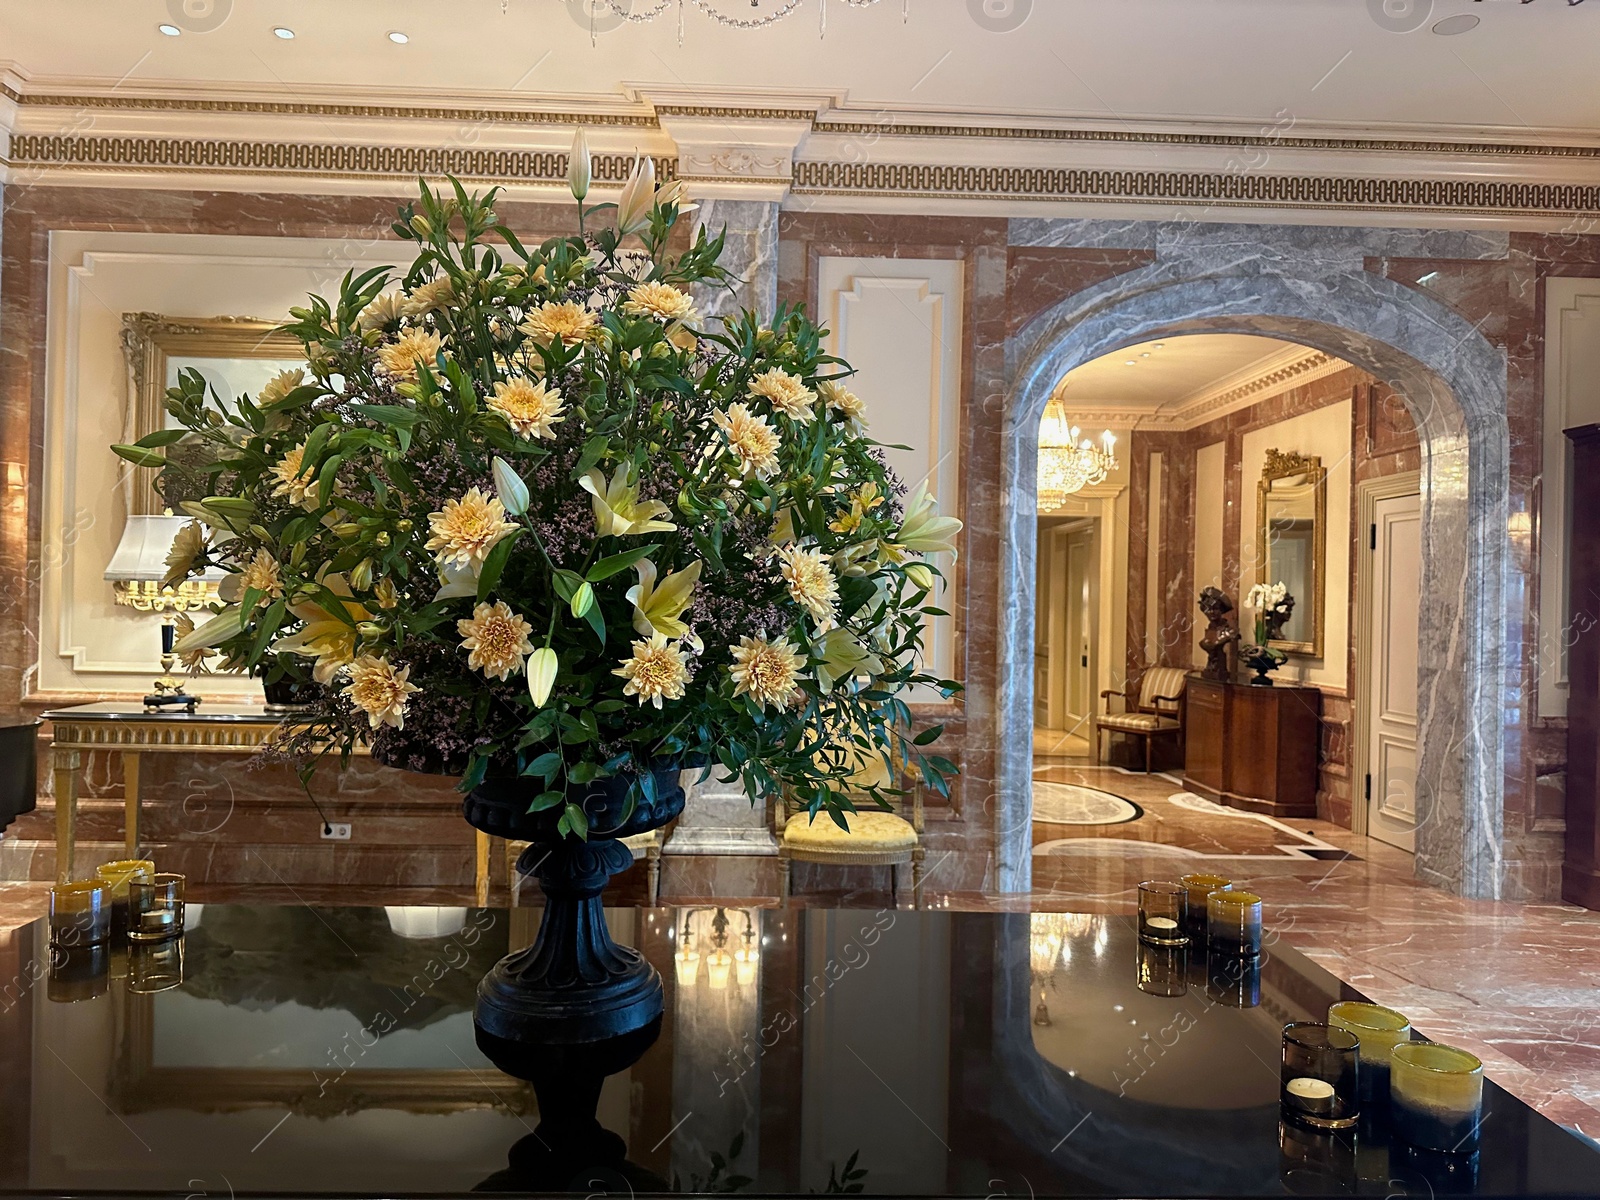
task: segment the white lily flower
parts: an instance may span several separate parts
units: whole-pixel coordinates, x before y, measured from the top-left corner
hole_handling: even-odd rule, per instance
[[[555,651],[546,646],[533,651],[529,656],[526,665],[526,670],[530,695],[536,707],[543,707],[548,700],[558,671],[559,661]]]
[[[569,163],[567,176],[570,190],[575,200],[581,202],[588,193],[592,178],[592,161],[584,130],[580,127],[576,132],[569,156]]]
[[[655,168],[652,158],[641,153],[636,155],[635,161],[618,203],[617,216],[618,236],[626,236],[646,228],[649,223],[651,207],[655,196]]]
[[[492,473],[497,494],[507,513],[514,515],[520,515],[526,512],[529,501],[529,491],[524,481],[512,466],[496,455],[492,462]]]

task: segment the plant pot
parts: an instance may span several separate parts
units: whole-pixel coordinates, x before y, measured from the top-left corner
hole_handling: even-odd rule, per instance
[[[547,901],[536,942],[502,959],[479,984],[475,1028],[479,1048],[506,1072],[527,1079],[532,1047],[586,1043],[617,1037],[649,1026],[664,1011],[661,975],[634,949],[613,943],[605,924],[601,899],[608,879],[632,864],[631,851],[618,840],[658,828],[682,812],[685,800],[676,765],[653,772],[654,796],[648,799],[637,790],[635,776],[623,775],[569,788],[567,802],[579,805],[589,820],[588,839],[584,842],[556,831],[563,805],[533,813],[527,811],[530,801],[545,788],[537,778],[488,779],[464,799],[463,814],[471,826],[493,836],[530,841],[517,869],[537,876]]]
[[[291,714],[307,710],[314,703],[321,691],[321,685],[295,678],[291,675],[276,668],[276,664],[268,665],[264,663],[258,669],[265,697],[265,709],[270,714],[278,715]]]

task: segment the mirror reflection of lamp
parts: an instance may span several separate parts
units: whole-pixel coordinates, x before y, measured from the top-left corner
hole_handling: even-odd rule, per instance
[[[754,920],[749,910],[735,908],[734,913],[744,918],[744,930],[739,936],[741,943],[729,951],[729,913],[725,907],[706,907],[686,908],[674,956],[676,981],[681,988],[697,984],[701,959],[706,959],[708,985],[714,990],[726,990],[731,977],[741,988],[753,985],[757,977],[760,957]],[[703,956],[695,945],[694,917],[710,913],[710,951]]]
[[[217,586],[226,574],[219,568],[209,567],[201,577],[187,579],[172,587],[161,586],[167,573],[166,558],[179,531],[191,521],[187,516],[136,514],[127,517],[122,536],[103,577],[112,583],[116,603],[142,613],[159,614],[161,621],[161,655],[162,677],[155,681],[152,693],[143,698],[147,710],[178,706],[192,713],[200,700],[184,692],[182,683],[172,675],[177,660],[173,652],[176,615],[181,612],[200,612],[217,599]]]

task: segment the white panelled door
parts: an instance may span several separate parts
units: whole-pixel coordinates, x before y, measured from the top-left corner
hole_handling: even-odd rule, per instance
[[[1420,496],[1413,494],[1375,500],[1367,594],[1371,643],[1370,692],[1366,699],[1368,777],[1365,784],[1369,835],[1410,852],[1414,849],[1417,741],[1418,615],[1421,569]]]

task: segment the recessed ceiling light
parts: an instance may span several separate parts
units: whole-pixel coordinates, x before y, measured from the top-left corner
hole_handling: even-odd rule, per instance
[[[296,36],[293,30],[286,27],[275,27],[272,31],[277,38],[284,40],[292,40]]]
[[[1152,356],[1147,350],[1146,352],[1141,352],[1140,357],[1146,359]]]
[[[1129,359],[1131,360],[1126,360],[1125,365],[1132,366],[1137,364],[1137,360]]]
[[[401,31],[396,30],[388,32],[387,37],[392,43],[399,44],[405,44],[409,42],[409,36]]]
[[[1460,34],[1470,31],[1480,24],[1480,18],[1472,14],[1458,14],[1440,20],[1431,27],[1431,31],[1437,35],[1448,36]]]
[[[1165,344],[1161,342],[1157,342],[1152,344],[1154,349],[1158,350],[1163,349]]]
[[[171,37],[176,37],[181,35],[181,29],[173,24],[158,24],[158,31],[164,35]]]

